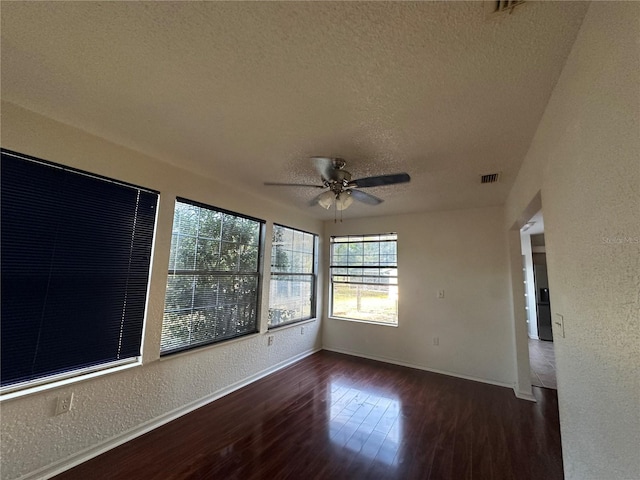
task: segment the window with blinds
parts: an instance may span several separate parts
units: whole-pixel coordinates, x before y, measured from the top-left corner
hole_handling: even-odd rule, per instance
[[[1,202],[1,366],[2,393],[135,361],[139,358],[146,304],[158,192],[153,191],[8,151],[2,149]]]
[[[271,262],[269,314],[268,326],[271,328],[296,322],[315,317],[316,253],[316,235],[276,224],[273,228]]]
[[[330,242],[331,257],[330,262],[331,302],[330,315],[335,318],[397,325],[398,313],[397,233],[386,234],[339,236],[331,237]]]
[[[261,253],[264,221],[259,220],[184,199],[178,198],[175,205],[169,268],[161,342],[161,355],[169,354],[257,332],[259,306]]]

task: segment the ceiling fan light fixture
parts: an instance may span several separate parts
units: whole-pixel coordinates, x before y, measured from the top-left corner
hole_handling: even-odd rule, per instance
[[[333,192],[331,191],[326,191],[318,197],[318,203],[322,208],[329,209],[333,204],[335,200],[335,196]]]
[[[341,211],[346,209],[353,203],[353,199],[349,191],[343,191],[336,196],[336,206],[337,210]]]

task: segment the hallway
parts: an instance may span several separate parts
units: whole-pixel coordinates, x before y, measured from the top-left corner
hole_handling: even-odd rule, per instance
[[[553,342],[529,339],[529,353],[531,373],[531,384],[535,386],[553,389],[557,389],[555,357],[554,346]]]

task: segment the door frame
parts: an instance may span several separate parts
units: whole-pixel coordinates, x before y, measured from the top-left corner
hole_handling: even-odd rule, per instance
[[[521,229],[534,215],[542,209],[542,197],[539,190],[534,197],[518,218],[509,228],[507,232],[508,240],[510,278],[511,282],[511,291],[512,317],[515,371],[515,381],[514,390],[516,397],[535,402],[531,382],[527,319],[525,306],[525,292],[522,272]]]

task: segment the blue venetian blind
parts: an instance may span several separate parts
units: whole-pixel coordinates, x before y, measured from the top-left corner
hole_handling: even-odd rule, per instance
[[[139,356],[140,350],[158,193],[22,156],[3,149],[1,169],[1,380],[2,387]]]

